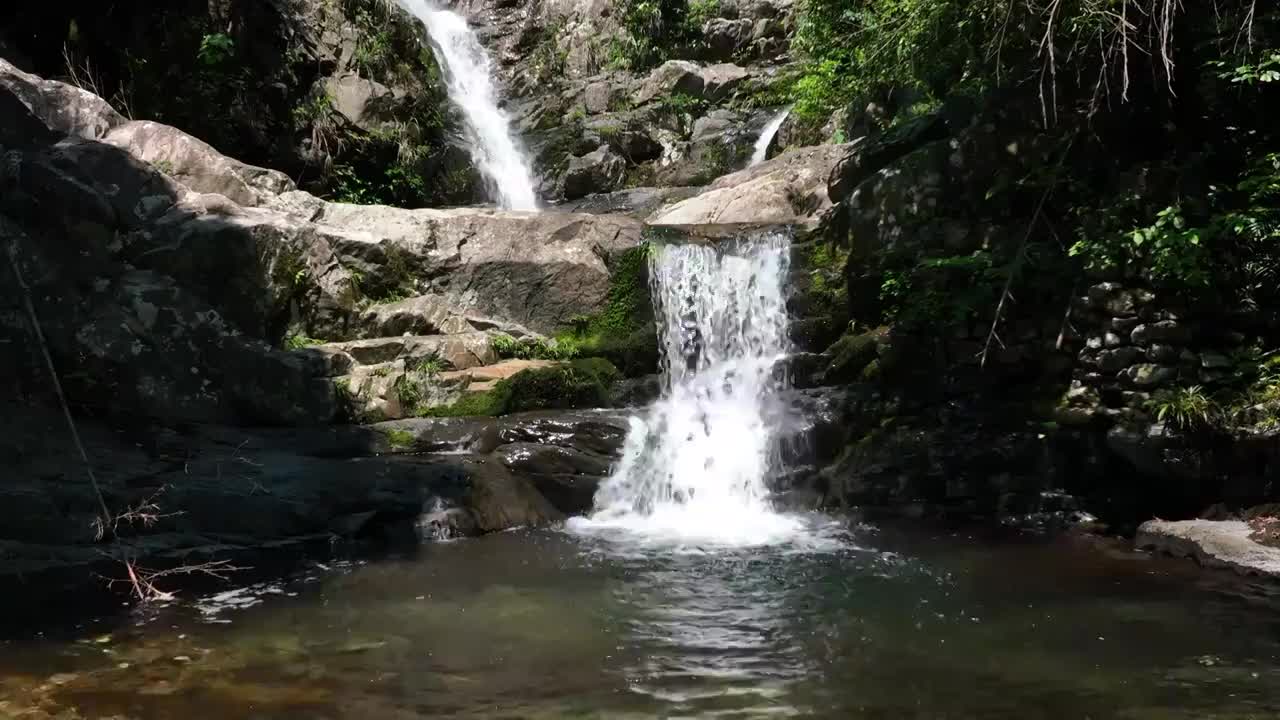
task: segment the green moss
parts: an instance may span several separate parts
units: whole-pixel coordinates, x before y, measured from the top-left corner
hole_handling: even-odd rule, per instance
[[[620,373],[612,363],[602,358],[585,358],[557,366],[523,371],[504,382],[508,385],[510,393],[507,411],[512,412],[545,409],[560,409],[598,407],[610,404],[613,384],[620,378]]]
[[[826,378],[827,382],[850,382],[862,378],[867,372],[872,363],[876,361],[881,340],[881,334],[876,331],[858,334],[846,334],[836,341],[828,351],[833,357],[827,369]],[[876,369],[870,372],[874,375],[881,371],[877,362]]]
[[[422,409],[416,414],[432,417],[479,416],[496,416],[531,410],[588,408],[606,406],[611,403],[614,385],[622,376],[613,364],[602,358],[585,358],[550,367],[525,370],[508,379],[498,382],[493,389],[485,392],[467,394],[452,404]]]
[[[299,350],[323,344],[327,341],[320,339],[312,338],[300,332],[296,332],[288,335],[284,340],[284,348],[287,350]]]
[[[469,393],[464,395],[452,404],[421,409],[419,415],[425,417],[441,417],[496,416],[506,414],[510,403],[510,390],[505,381],[498,383],[494,389],[480,393]]]
[[[393,450],[403,450],[410,449],[414,446],[416,438],[412,433],[406,430],[392,428],[383,431],[384,436]]]
[[[652,372],[657,369],[658,351],[656,334],[654,330],[652,302],[649,287],[649,262],[652,246],[646,243],[623,253],[615,262],[604,310],[597,315],[581,319],[570,335],[576,342],[581,356],[600,356],[608,359],[620,368],[628,376]]]

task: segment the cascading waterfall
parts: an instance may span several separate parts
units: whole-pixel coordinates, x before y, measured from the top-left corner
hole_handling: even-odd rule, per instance
[[[791,108],[786,108],[775,115],[765,126],[755,144],[749,166],[753,166],[765,161],[772,141],[789,114]]]
[[[597,492],[593,516],[571,520],[570,530],[589,533],[612,528],[630,531],[653,539],[741,545],[771,543],[791,537],[804,525],[799,518],[774,512],[765,480],[775,461],[774,422],[783,384],[774,368],[789,348],[784,286],[789,264],[789,236],[771,231],[721,247],[691,244],[658,246],[650,262],[651,284],[664,352],[665,394],[644,416],[632,419],[621,462]]]
[[[464,18],[450,11],[434,7],[424,0],[398,0],[401,5],[425,25],[443,67],[450,99],[463,111],[469,153],[490,187],[501,208],[519,210],[537,210],[538,206],[530,169],[520,144],[511,134],[508,118],[498,105],[498,95],[494,84],[492,63],[486,50]]]

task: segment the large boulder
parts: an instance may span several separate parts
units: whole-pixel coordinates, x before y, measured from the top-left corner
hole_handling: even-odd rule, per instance
[[[125,150],[191,189],[199,192],[220,194],[239,204],[250,206],[261,204],[268,197],[295,189],[294,183],[282,173],[245,164],[223,155],[206,143],[173,127],[149,121],[135,121],[122,124],[109,131],[103,138],[105,142]]]
[[[564,197],[570,200],[579,198],[589,194],[609,192],[618,188],[622,181],[626,170],[626,161],[606,144],[587,154],[580,156],[571,157],[564,179]]]
[[[60,135],[72,135],[90,139],[101,139],[113,128],[124,123],[126,119],[112,108],[109,103],[91,92],[68,84],[44,79],[22,71],[0,57],[0,87],[19,99],[34,115],[42,120],[50,130]]]
[[[832,204],[827,191],[828,177],[835,165],[852,150],[850,145],[824,145],[790,150],[768,161],[719,178],[700,194],[659,210],[647,219],[652,224],[682,224],[769,223],[815,225]]]

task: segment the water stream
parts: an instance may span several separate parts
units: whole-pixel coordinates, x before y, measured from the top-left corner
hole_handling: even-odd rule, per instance
[[[596,513],[569,521],[570,530],[591,534],[619,530],[650,543],[743,546],[810,540],[811,527],[803,518],[775,512],[764,480],[777,463],[775,435],[780,391],[785,380],[774,371],[789,349],[784,285],[789,265],[790,236],[774,230],[718,245],[656,245],[650,260],[651,287],[661,342],[666,389],[661,399],[643,415],[633,418],[620,463],[596,495]]]
[[[498,104],[499,97],[494,81],[494,68],[488,53],[476,34],[463,17],[453,12],[435,7],[425,0],[397,0],[401,5],[425,25],[445,75],[450,99],[463,112],[468,150],[476,166],[482,173],[495,199],[503,209],[538,210],[538,204],[531,171],[523,149],[511,131],[509,120]]]
[[[789,114],[791,108],[786,108],[775,115],[765,126],[755,144],[749,166],[753,166],[763,162],[767,159],[769,149],[774,138]]]

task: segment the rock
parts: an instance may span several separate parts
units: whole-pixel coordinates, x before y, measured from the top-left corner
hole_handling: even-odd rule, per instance
[[[612,85],[606,81],[588,83],[584,89],[582,95],[583,106],[588,114],[600,114],[608,112],[610,108],[612,95]]]
[[[1099,353],[1097,357],[1098,370],[1107,373],[1114,373],[1126,368],[1143,358],[1144,354],[1141,349],[1133,347],[1126,347],[1113,350],[1105,350]]]
[[[1133,344],[1146,346],[1154,342],[1164,342],[1174,344],[1185,344],[1191,340],[1191,332],[1186,326],[1175,320],[1162,320],[1155,322],[1141,324],[1135,327],[1131,334],[1131,340]]]
[[[734,20],[722,18],[711,18],[702,28],[703,38],[712,57],[727,60],[733,58],[749,46],[753,38],[753,21],[748,18],[741,18]],[[760,22],[768,23],[766,19]]]
[[[528,479],[539,492],[558,510],[568,515],[583,514],[591,509],[595,492],[601,480],[608,475],[612,462],[611,458],[575,450],[566,447],[531,443],[513,443],[500,447],[495,455],[514,475]]]
[[[1103,338],[1103,343],[1105,347],[1114,348],[1127,344],[1127,338],[1124,338],[1117,334],[1112,332],[1107,332]]]
[[[1160,386],[1176,380],[1178,376],[1178,368],[1145,363],[1131,366],[1123,372],[1122,376],[1135,386],[1142,388],[1151,388]]]
[[[1259,575],[1280,579],[1280,548],[1271,547],[1255,542],[1250,536],[1253,530],[1247,522],[1236,520],[1217,521],[1197,519],[1182,521],[1151,520],[1139,527],[1135,541],[1137,547],[1165,553],[1178,557],[1191,557],[1204,567],[1229,569],[1243,575]]]
[[[1234,366],[1230,358],[1223,354],[1214,352],[1205,352],[1200,354],[1200,364],[1202,368],[1213,370],[1225,370]]]
[[[684,60],[669,60],[650,72],[633,96],[633,102],[637,105],[642,105],[651,101],[677,94],[684,94],[696,97],[702,97],[705,85],[705,81],[700,72],[701,68],[695,63]]]
[[[0,87],[17,98],[50,130],[59,135],[67,135],[90,139],[101,139],[113,128],[126,122],[125,118],[113,109],[106,101],[90,92],[68,84],[44,79],[24,72],[0,57]]]
[[[336,76],[324,78],[324,83],[327,95],[334,110],[344,117],[353,125],[367,131],[375,130],[380,124],[373,109],[380,102],[385,106],[386,100],[394,97],[393,90],[373,80],[365,78],[353,72],[347,72]]]
[[[711,102],[717,102],[725,100],[752,76],[751,71],[737,65],[729,63],[719,63],[705,67],[700,71],[703,82],[702,97]]]
[[[217,193],[240,205],[259,205],[268,198],[295,189],[294,183],[282,173],[241,163],[223,155],[207,144],[175,128],[150,121],[134,121],[117,125],[104,136],[103,141],[120,148],[151,165],[190,189],[203,193]]]
[[[622,181],[626,171],[626,161],[607,145],[603,145],[592,152],[582,156],[570,158],[568,169],[564,178],[564,198],[572,200],[592,193],[609,192],[618,188]]]
[[[376,365],[400,360],[412,364],[434,359],[440,361],[446,370],[464,370],[497,362],[498,358],[492,346],[492,336],[486,332],[471,332],[448,335],[386,337],[318,345],[308,348],[305,352],[320,353],[326,355],[339,354],[351,357],[356,365]]]
[[[1157,343],[1152,345],[1147,349],[1146,354],[1147,358],[1153,362],[1167,365],[1177,363],[1180,359],[1180,349],[1175,346]]]
[[[648,222],[655,224],[784,223],[815,225],[822,214],[831,207],[827,179],[833,168],[851,149],[848,145],[795,148],[757,165],[719,178],[705,191],[689,199],[661,209],[649,217]]]

